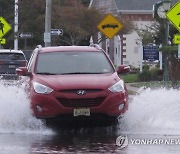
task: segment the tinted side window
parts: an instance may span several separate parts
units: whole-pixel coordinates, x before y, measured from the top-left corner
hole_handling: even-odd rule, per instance
[[[23,54],[19,53],[0,53],[0,59],[5,60],[25,60],[25,58]]]

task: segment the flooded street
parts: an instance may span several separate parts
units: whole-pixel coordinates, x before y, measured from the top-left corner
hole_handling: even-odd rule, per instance
[[[17,134],[19,133],[11,134],[4,134],[4,133],[0,135],[0,149],[2,154],[12,154],[10,153],[19,154],[47,154],[53,154],[66,153],[70,154],[77,153],[111,153],[130,154],[134,153],[135,154],[147,153],[148,154],[153,153],[157,154],[162,153],[167,154],[171,153],[174,154],[178,154],[180,149],[180,145],[147,145],[135,144],[135,145],[130,142],[128,146],[121,150],[117,145],[116,147],[115,141],[117,137],[116,132],[113,134],[109,134],[108,131],[104,134],[98,133],[93,133],[90,131],[89,133],[85,132],[81,132],[75,133],[70,132],[54,134],[35,133],[31,134]],[[180,136],[150,135],[144,134],[146,135],[140,134],[142,135],[128,135],[129,140],[132,139],[149,138],[147,139],[158,138],[162,139],[173,138],[180,138]]]
[[[138,95],[131,97],[130,105],[128,111],[120,120],[117,126],[86,128],[59,129],[54,130],[49,128],[44,125],[43,121],[35,119],[32,115],[28,98],[23,86],[19,87],[15,86],[5,86],[0,82],[0,102],[1,106],[0,111],[0,148],[1,154],[39,154],[80,153],[106,153],[135,154],[145,153],[149,154],[152,153],[157,154],[162,153],[167,154],[171,153],[174,154],[179,153],[180,149],[180,96],[180,91],[172,89],[167,90],[165,89],[160,89],[150,90],[152,89],[141,90]],[[116,139],[121,135],[127,135],[128,141],[128,146],[122,149],[116,145]]]

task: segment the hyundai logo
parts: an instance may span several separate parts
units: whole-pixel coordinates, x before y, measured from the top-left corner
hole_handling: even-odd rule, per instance
[[[86,93],[86,91],[84,90],[78,90],[76,93],[79,95],[85,95]]]

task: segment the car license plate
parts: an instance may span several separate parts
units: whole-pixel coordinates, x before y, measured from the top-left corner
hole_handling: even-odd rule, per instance
[[[88,108],[81,108],[77,109],[74,109],[74,116],[90,116],[90,109]]]
[[[15,65],[9,65],[9,68],[15,68]]]

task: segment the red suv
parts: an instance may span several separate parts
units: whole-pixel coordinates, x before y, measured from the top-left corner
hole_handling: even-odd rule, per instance
[[[34,114],[37,118],[48,119],[85,119],[105,121],[113,121],[115,120],[128,109],[128,95],[126,87],[123,80],[119,78],[118,73],[129,72],[129,67],[120,66],[117,72],[109,58],[102,49],[95,45],[91,47],[89,46],[70,46],[48,47],[43,48],[39,45],[33,52],[27,67],[20,67],[16,69],[16,73],[21,76],[22,80],[26,80],[29,82],[31,106]]]

